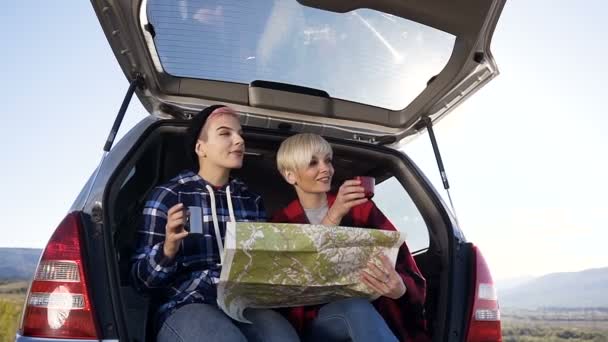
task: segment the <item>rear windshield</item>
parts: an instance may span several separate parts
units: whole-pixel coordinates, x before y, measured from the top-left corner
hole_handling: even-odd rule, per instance
[[[164,72],[174,76],[234,82],[248,84],[255,80],[274,81],[324,90],[333,97],[396,110],[405,108],[426,86],[428,80],[441,71],[448,61],[454,46],[455,37],[442,31],[391,15],[367,9],[361,9],[346,13],[335,13],[306,7],[293,0],[220,0],[216,1],[198,0],[148,0],[147,16],[155,31],[154,45]]]

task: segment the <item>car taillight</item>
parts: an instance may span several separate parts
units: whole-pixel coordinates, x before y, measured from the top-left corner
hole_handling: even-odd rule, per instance
[[[474,293],[470,308],[470,323],[468,328],[467,341],[472,342],[493,341],[491,342],[502,341],[500,314],[497,296],[490,271],[483,256],[477,247],[473,245],[473,255],[475,270],[472,283],[475,285]]]
[[[21,335],[35,337],[54,338],[98,339],[97,329],[87,288],[86,275],[84,271],[81,244],[81,224],[77,213],[70,213],[60,224],[49,241],[42,255],[32,282],[25,305],[21,328]]]

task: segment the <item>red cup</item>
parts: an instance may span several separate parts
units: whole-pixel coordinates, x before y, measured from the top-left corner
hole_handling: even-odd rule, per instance
[[[369,199],[371,199],[374,195],[375,179],[374,177],[362,176],[358,176],[354,178],[362,183],[359,185],[364,188],[365,196]]]

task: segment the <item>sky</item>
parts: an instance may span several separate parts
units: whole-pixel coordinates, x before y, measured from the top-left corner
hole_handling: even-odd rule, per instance
[[[608,4],[598,0],[581,2],[540,0],[534,1],[511,0],[507,2],[493,38],[492,51],[501,74],[440,122],[435,129],[449,179],[458,219],[467,238],[480,247],[496,279],[530,276],[608,266],[608,228],[604,214],[608,213],[608,182],[604,174],[607,167],[608,133],[608,113],[603,104],[608,67],[605,61],[608,45],[604,43],[608,27],[604,17]],[[55,2],[24,0],[0,4],[1,79],[0,94],[0,184],[3,194],[0,198],[0,246],[43,248],[101,158],[103,146],[128,85],[112,53],[89,2],[75,0],[57,7]],[[428,136],[424,133],[404,148],[444,195]],[[133,101],[123,122],[119,137],[147,114],[137,101]]]

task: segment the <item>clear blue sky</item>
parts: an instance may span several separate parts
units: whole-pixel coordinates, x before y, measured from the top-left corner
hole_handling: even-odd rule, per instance
[[[605,61],[608,51],[605,36],[608,32],[605,16],[608,5],[598,0],[581,2],[540,0],[536,1],[511,0],[507,3],[491,46],[502,74],[442,121],[436,129],[460,221],[468,238],[478,244],[486,256],[496,279],[608,266],[608,225],[604,216],[608,213],[608,182],[604,174],[608,164],[608,114],[604,104],[608,67]],[[0,63],[2,67],[0,143],[1,160],[0,179],[3,195],[0,200],[0,246],[19,247],[43,247],[101,157],[101,150],[128,85],[114,58],[88,1],[73,1],[58,6],[57,2],[24,1],[0,3]],[[440,183],[428,138],[423,136],[404,148],[441,189]],[[123,124],[121,134],[147,114],[138,103],[133,103]]]

